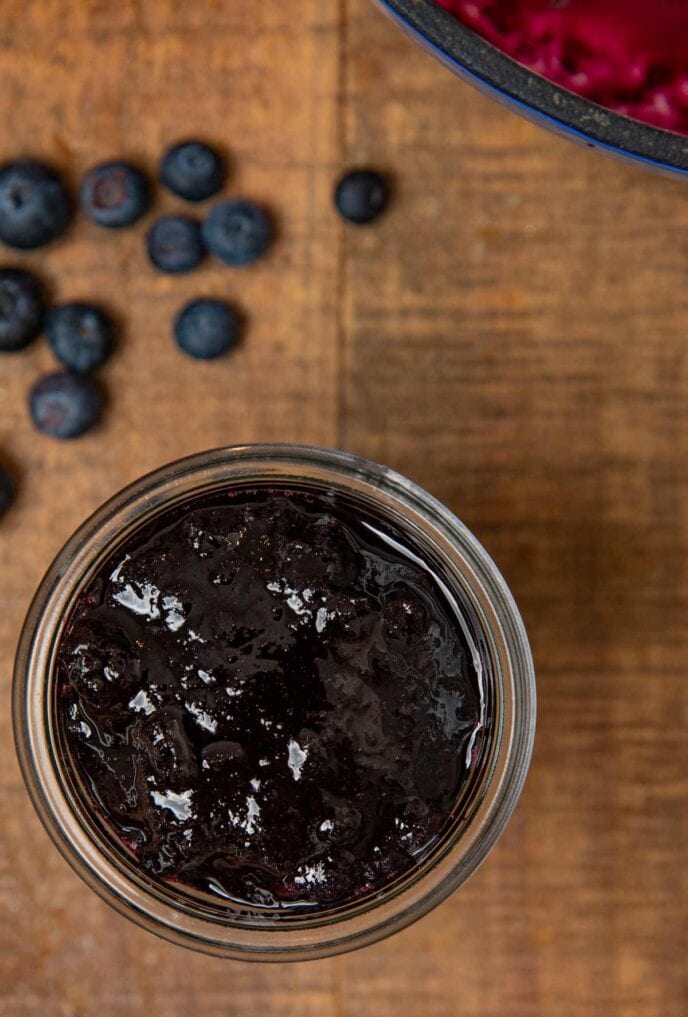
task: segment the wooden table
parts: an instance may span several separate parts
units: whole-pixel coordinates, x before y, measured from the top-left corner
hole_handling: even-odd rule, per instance
[[[44,344],[0,363],[0,454],[14,466],[21,486],[17,506],[0,524],[0,1014],[4,1017],[109,1017],[113,1015],[284,1017],[569,1017],[682,1017],[688,1011],[686,889],[688,722],[688,194],[685,185],[629,169],[544,134],[457,83],[363,0],[119,0],[4,0],[0,25],[0,156],[25,152],[56,159],[75,181],[93,160],[126,154],[153,168],[165,143],[197,133],[224,145],[232,161],[231,190],[271,203],[279,219],[280,241],[264,264],[239,273],[211,265],[185,279],[158,278],[145,262],[141,227],[111,236],[82,221],[64,241],[30,259],[9,254],[2,262],[33,264],[47,276],[56,299],[105,299],[124,322],[121,349],[103,374],[112,400],[103,429],[69,445],[35,435],[26,417],[26,389],[52,361]],[[31,594],[51,557],[84,516],[122,485],[165,461],[210,446],[272,438],[344,447],[400,469],[449,504],[488,546],[511,584],[529,627],[539,677],[540,717],[534,764],[521,805],[490,861],[459,894],[423,921],[384,944],[336,960],[262,968],[203,957],[167,945],[126,922],[85,888],[53,849],[28,803],[15,762],[9,714],[10,673],[16,637]],[[247,310],[246,344],[232,357],[212,365],[185,361],[170,344],[170,320],[178,304],[199,293],[227,295]],[[394,205],[380,225],[364,230],[343,227],[330,207],[333,180],[355,162],[386,168],[396,176]]]

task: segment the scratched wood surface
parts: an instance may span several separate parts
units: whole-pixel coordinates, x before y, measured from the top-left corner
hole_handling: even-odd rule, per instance
[[[20,498],[0,527],[0,1009],[2,1017],[113,1017],[119,1015],[278,1017],[578,1017],[682,1017],[688,1010],[686,977],[688,805],[688,193],[685,186],[614,164],[538,131],[454,81],[363,0],[120,0],[4,0],[0,18],[0,158],[26,152],[56,160],[74,180],[96,159],[124,154],[152,167],[166,142],[198,133],[225,146],[233,165],[229,189],[270,203],[279,219],[279,241],[265,263],[240,273],[212,266],[179,281],[155,277],[142,255],[142,228],[108,236],[82,221],[63,242],[31,258],[3,256],[3,263],[30,261],[46,275],[56,299],[106,299],[124,323],[120,350],[104,373],[111,403],[103,428],[71,445],[35,436],[24,409],[27,386],[51,361],[44,345],[0,363],[0,454],[18,475]],[[224,443],[274,439],[338,445],[397,467],[449,504],[485,542],[513,587],[530,632],[539,677],[540,719],[533,768],[520,808],[490,860],[459,894],[417,925],[381,945],[331,961],[261,968],[198,956],[165,944],[123,920],[85,888],[53,849],[30,808],[15,762],[9,715],[10,672],[17,633],[33,589],[54,552],[89,511],[135,476],[179,455]],[[169,322],[177,305],[197,293],[227,294],[245,308],[250,325],[244,346],[223,363],[185,362],[170,345]],[[333,178],[350,163],[371,163],[395,174],[395,201],[386,218],[368,231],[342,227],[329,204]]]

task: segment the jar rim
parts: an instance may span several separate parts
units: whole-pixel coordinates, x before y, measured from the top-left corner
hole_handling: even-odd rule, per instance
[[[470,531],[443,504],[407,478],[386,467],[348,453],[308,445],[258,444],[222,447],[175,461],[142,477],[107,501],[80,526],[55,557],[33,599],[19,640],[14,673],[13,714],[16,747],[24,780],[41,822],[65,858],[86,883],[118,911],[163,938],[213,954],[247,960],[298,960],[323,957],[371,943],[408,925],[445,899],[477,869],[499,837],[520,796],[532,752],[535,724],[535,683],[532,659],[523,623],[510,591],[491,558]],[[382,512],[396,513],[425,537],[456,572],[490,642],[499,697],[499,724],[494,736],[492,765],[469,822],[441,857],[432,856],[422,872],[388,895],[384,890],[368,904],[333,917],[323,916],[268,929],[263,921],[239,924],[185,911],[136,880],[84,823],[68,793],[60,764],[51,709],[54,653],[73,600],[122,535],[180,500],[217,487],[268,479],[332,486],[367,499]]]

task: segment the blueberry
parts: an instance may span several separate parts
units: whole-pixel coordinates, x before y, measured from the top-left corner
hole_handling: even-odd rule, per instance
[[[70,198],[63,182],[54,169],[42,163],[32,160],[20,160],[7,163],[0,167],[0,239],[7,245],[21,249],[33,249],[49,243],[63,233],[69,224],[72,210]]]
[[[0,517],[6,512],[14,499],[14,486],[7,470],[0,466]]]
[[[47,339],[58,360],[72,371],[81,374],[91,371],[103,364],[111,354],[114,343],[114,327],[112,322],[102,310],[90,304],[74,302],[56,307],[49,312],[46,324]]]
[[[240,322],[238,316],[231,306],[221,300],[202,298],[190,302],[179,313],[174,324],[174,334],[177,344],[182,351],[196,359],[213,359],[232,349],[239,340]]]
[[[176,195],[189,201],[202,201],[217,193],[222,186],[226,175],[223,161],[216,151],[201,142],[190,140],[176,144],[167,150],[161,163],[160,172],[161,182]]]
[[[171,274],[182,273],[196,268],[203,259],[205,252],[200,226],[196,220],[180,215],[171,215],[159,218],[152,226],[147,235],[147,248],[149,257],[153,265],[162,271]]]
[[[37,336],[41,329],[45,310],[42,288],[35,276],[24,269],[0,269],[0,352],[11,352],[23,349]]]
[[[266,250],[272,240],[273,232],[271,220],[263,209],[250,202],[242,200],[224,200],[217,203],[211,210],[202,227],[203,237],[210,252],[227,264],[233,266],[243,266],[257,260]]]
[[[43,376],[32,388],[29,397],[29,405],[31,417],[36,428],[43,433],[56,438],[67,439],[78,437],[96,424],[102,414],[103,402],[101,392],[90,378],[66,372],[59,372]]]
[[[389,196],[389,185],[386,179],[374,170],[360,169],[349,172],[340,180],[335,193],[335,205],[342,217],[356,224],[367,224],[380,216],[386,207]]]
[[[82,210],[89,219],[101,226],[111,228],[125,227],[134,223],[148,210],[150,203],[150,191],[147,179],[143,173],[135,167],[125,161],[111,161],[96,165],[87,172],[82,180],[80,188],[80,201]]]

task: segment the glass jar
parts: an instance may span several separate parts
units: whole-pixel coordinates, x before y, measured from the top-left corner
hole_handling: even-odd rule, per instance
[[[26,785],[42,822],[63,856],[92,889],[129,919],[171,941],[220,956],[246,960],[277,961],[317,958],[364,946],[406,926],[440,903],[473,873],[497,840],[518,800],[530,761],[535,727],[535,683],[528,642],[516,605],[494,564],[472,534],[444,506],[407,479],[386,468],[348,454],[318,448],[286,445],[236,446],[204,453],[170,464],[127,487],[92,515],[66,544],[49,569],[28,612],[17,652],[14,686],[14,724],[18,754]],[[346,905],[309,915],[267,917],[185,894],[178,886],[152,881],[105,833],[70,779],[70,762],[61,741],[56,711],[55,657],[63,629],[80,592],[117,545],[157,514],[184,500],[236,483],[303,485],[352,497],[410,534],[442,564],[444,578],[461,605],[484,694],[486,736],[481,759],[449,827],[428,855],[387,889]]]

